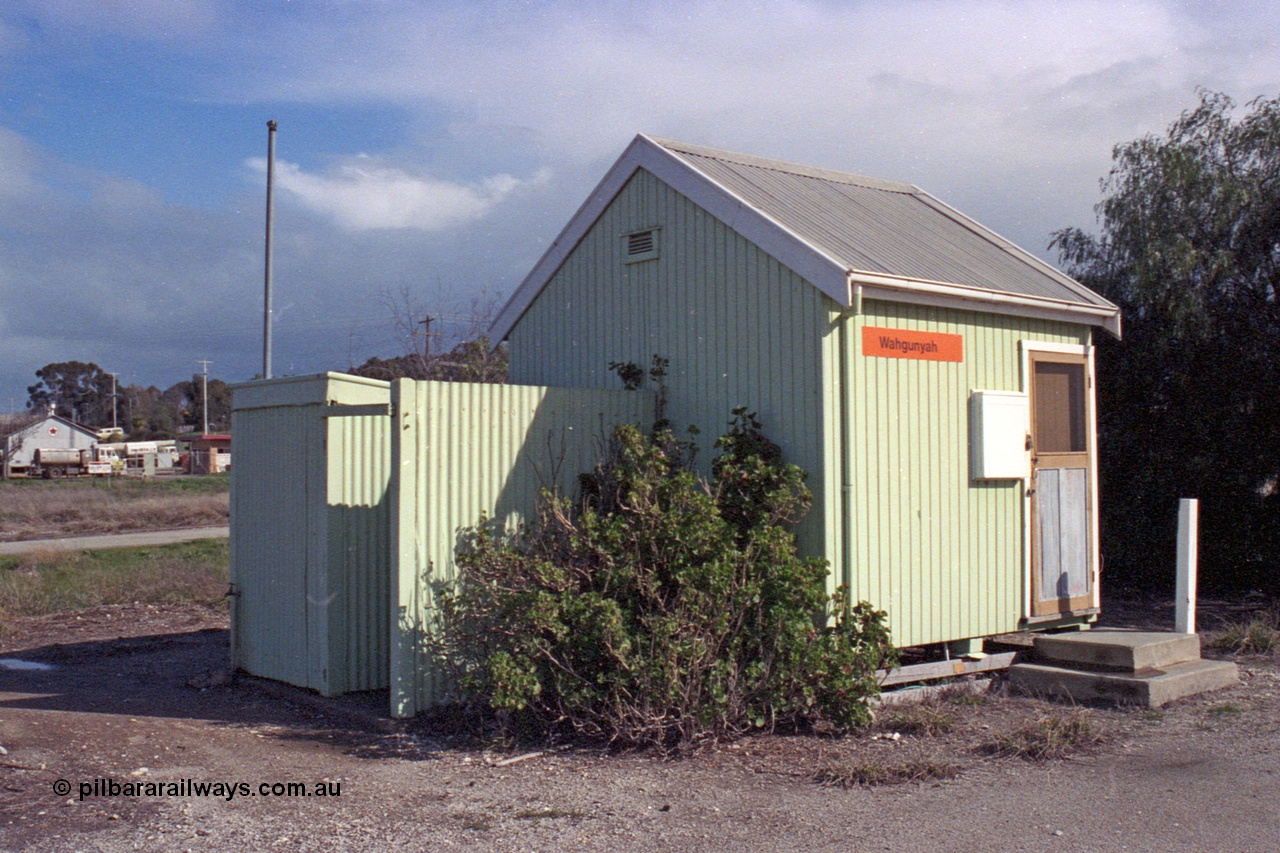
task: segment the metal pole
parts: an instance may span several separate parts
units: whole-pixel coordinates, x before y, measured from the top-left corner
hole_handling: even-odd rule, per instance
[[[112,416],[113,414],[112,427],[113,431],[117,429],[117,374],[111,372],[112,381],[113,379],[112,390]]]
[[[202,364],[203,369],[202,382],[203,423],[203,430],[202,435],[208,435],[208,411],[207,388],[207,367],[211,362],[207,360],[198,360],[198,363]]]
[[[270,119],[267,123],[268,131],[268,149],[267,172],[264,277],[264,332],[263,355],[263,378],[268,379],[272,377],[272,239],[273,213],[273,184],[275,149],[275,138],[278,122]]]

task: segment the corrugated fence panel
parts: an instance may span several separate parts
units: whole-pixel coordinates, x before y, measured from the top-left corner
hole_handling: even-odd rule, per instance
[[[863,313],[841,321],[842,332],[848,336],[846,373],[850,379],[846,406],[851,422],[852,486],[846,509],[851,515],[850,576],[853,597],[868,599],[889,612],[895,642],[906,647],[1018,630],[1022,609],[1024,574],[1022,489],[1018,481],[970,481],[969,476],[968,393],[976,389],[1021,391],[1020,340],[1088,343],[1088,328],[1057,323],[920,306],[867,301]],[[863,355],[861,335],[863,325],[962,335],[964,359],[959,363]]]
[[[647,425],[653,419],[653,395],[637,392],[397,380],[392,387],[394,415],[392,434],[393,482],[392,551],[396,558],[394,600],[396,624],[391,653],[392,714],[408,717],[443,697],[446,686],[424,643],[433,623],[434,588],[454,579],[454,557],[461,532],[477,524],[482,516],[515,526],[534,516],[540,489],[555,486],[570,495],[576,491],[577,475],[593,467],[613,426],[626,423]]]

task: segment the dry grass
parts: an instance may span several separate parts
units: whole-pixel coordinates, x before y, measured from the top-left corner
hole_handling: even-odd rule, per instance
[[[882,732],[896,732],[904,735],[934,737],[951,731],[956,725],[956,715],[945,707],[945,700],[935,700],[931,699],[915,703],[889,706],[877,712],[876,717],[875,728]]]
[[[984,744],[983,751],[996,758],[1016,757],[1034,761],[1042,761],[1064,759],[1083,752],[1102,743],[1104,738],[1095,728],[1088,712],[1079,708],[1061,712],[1056,711],[1043,714],[1035,720]]]
[[[1234,654],[1280,656],[1280,604],[1269,609],[1257,612],[1245,619],[1229,621],[1216,631],[1210,632],[1206,640],[1206,646],[1211,649]]]
[[[48,552],[0,558],[0,634],[8,619],[68,612],[96,606],[139,602],[153,604],[196,604],[224,607],[229,575],[229,546],[225,540],[204,540],[170,546],[73,552]]]
[[[953,763],[936,759],[927,758],[895,762],[876,760],[860,763],[848,763],[824,767],[814,774],[814,781],[825,786],[851,787],[858,786],[866,787],[947,780],[959,775],[961,768]]]
[[[11,541],[124,532],[224,525],[229,518],[229,480],[225,477],[141,480],[125,479],[55,481],[0,481],[0,541]]]

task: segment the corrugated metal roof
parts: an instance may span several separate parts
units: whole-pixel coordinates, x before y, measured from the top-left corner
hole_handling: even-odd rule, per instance
[[[771,218],[819,250],[846,265],[851,271],[960,285],[1000,292],[1100,306],[1111,304],[1033,256],[912,185],[820,169],[657,138],[648,137],[691,168],[698,171],[747,204]]]
[[[912,185],[794,164],[639,134],[611,168],[500,311],[490,328],[490,340],[502,342],[638,168],[648,171],[800,275],[841,306],[852,307],[855,293],[873,298],[920,303],[1100,325],[1119,338],[1121,313],[1114,305],[1045,262]]]

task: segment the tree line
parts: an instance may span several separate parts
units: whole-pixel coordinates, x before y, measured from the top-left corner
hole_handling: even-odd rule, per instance
[[[1172,584],[1177,500],[1186,497],[1201,499],[1201,587],[1211,592],[1258,589],[1280,594],[1280,227],[1280,99],[1255,99],[1238,118],[1234,101],[1224,94],[1202,91],[1197,105],[1180,116],[1163,136],[1152,135],[1114,147],[1112,169],[1102,183],[1098,235],[1069,227],[1054,234],[1052,243],[1069,273],[1123,308],[1124,339],[1097,341],[1102,541],[1106,582],[1148,588]]]
[[[27,409],[30,416],[42,416],[50,411],[84,426],[106,429],[116,424],[127,440],[154,440],[174,438],[182,431],[203,428],[205,413],[205,384],[203,375],[193,373],[192,380],[179,382],[163,390],[155,386],[113,384],[113,377],[94,362],[67,361],[48,364],[36,371],[37,382],[29,387]],[[231,395],[226,381],[208,377],[208,424],[212,433],[230,429]]]

